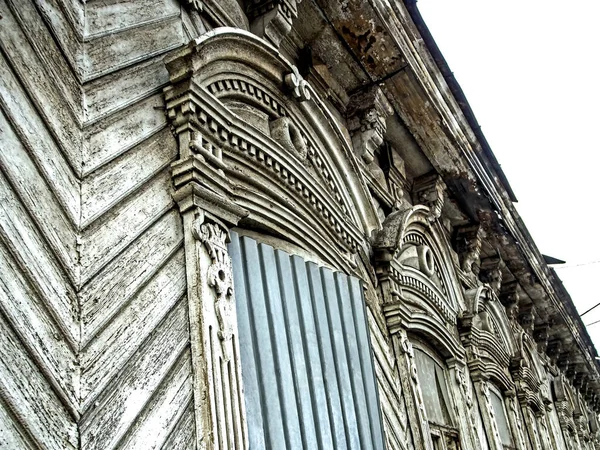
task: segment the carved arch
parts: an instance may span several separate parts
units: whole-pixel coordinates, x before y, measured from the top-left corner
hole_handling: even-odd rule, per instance
[[[448,250],[449,246],[444,240],[444,235],[437,222],[432,223],[430,207],[418,205],[407,209],[396,211],[389,215],[384,222],[382,229],[378,233],[373,244],[375,264],[381,275],[393,280],[400,297],[406,302],[413,302],[418,307],[436,317],[440,322],[455,325],[457,317],[464,304],[462,293],[454,268],[455,262]]]
[[[488,345],[484,345],[484,349],[490,353],[491,359],[507,370],[510,358],[516,351],[513,333],[512,335],[510,324],[495,292],[489,285],[485,284],[467,291],[465,294],[466,307],[463,313],[461,321],[461,326],[467,333],[472,332],[473,328],[477,329],[481,339],[482,336]]]
[[[165,90],[168,115],[178,136],[182,156],[187,153],[195,165],[206,162],[218,168],[226,185],[230,186],[229,198],[249,213],[240,225],[250,228],[258,228],[281,237],[289,239],[314,252],[333,266],[347,269],[353,265],[353,254],[364,245],[364,236],[377,226],[377,215],[370,201],[349,142],[334,118],[312,88],[299,74],[296,68],[273,47],[251,33],[231,28],[217,28],[197,39],[166,61],[172,85]],[[183,176],[195,169],[187,167],[180,170]]]
[[[539,361],[535,360],[537,351],[531,337],[526,332],[521,332],[517,341],[517,353],[513,356],[511,364],[511,371],[513,379],[517,386],[517,395],[521,404],[531,407],[533,411],[540,412],[545,411],[545,406],[544,402],[549,396],[550,392],[544,392],[543,376],[544,372],[539,365]]]

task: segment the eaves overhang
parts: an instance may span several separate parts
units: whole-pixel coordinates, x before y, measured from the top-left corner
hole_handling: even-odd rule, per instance
[[[470,106],[417,9],[414,0],[397,1],[379,0],[349,0],[343,4],[321,0],[313,0],[326,19],[370,80],[356,90],[378,84],[398,115],[410,131],[421,150],[441,177],[472,223],[480,223],[488,228],[491,247],[500,248],[512,258],[518,268],[515,277],[529,293],[537,290],[542,293],[527,300],[546,308],[562,322],[560,333],[568,332],[577,359],[582,361],[593,379],[600,379],[598,365],[594,358],[597,353],[586,330],[578,316],[572,301],[536,246],[513,204],[516,198],[501,168],[481,130]]]

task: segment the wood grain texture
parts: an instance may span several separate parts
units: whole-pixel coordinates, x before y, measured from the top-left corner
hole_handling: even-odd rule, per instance
[[[367,308],[374,363],[378,390],[386,441],[386,448],[390,450],[403,450],[414,449],[410,432],[408,428],[408,419],[405,402],[392,348],[380,329],[369,308]]]
[[[57,0],[0,0],[0,286],[0,449],[65,449],[160,448],[189,449],[195,447],[189,326],[181,217],[172,202],[169,166],[177,154],[176,142],[167,128],[161,92],[168,80],[162,59],[167,52],[185,43],[180,6],[176,0],[147,0],[136,2]]]

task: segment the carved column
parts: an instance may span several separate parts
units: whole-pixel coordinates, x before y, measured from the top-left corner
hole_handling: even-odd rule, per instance
[[[222,159],[222,149],[200,126],[204,121],[196,117],[199,108],[189,91],[167,88],[165,95],[167,103],[167,114],[179,145],[179,159],[171,165],[174,191],[173,196],[179,207],[183,222],[192,361],[197,448],[202,450],[243,449],[248,447],[236,314],[231,260],[228,254],[229,227],[236,225],[247,212],[233,201],[233,190],[225,172],[226,167]]]
[[[432,449],[433,445],[429,429],[423,398],[419,384],[413,348],[404,330],[400,330],[392,336],[393,347],[398,364],[399,376],[402,383],[402,388],[406,403],[408,416],[413,438],[414,447],[418,449]]]
[[[245,412],[237,332],[231,260],[227,252],[228,229],[225,223],[187,198],[178,201],[182,211],[184,230],[191,344],[194,376],[195,407],[199,449],[236,448],[247,448]]]
[[[474,382],[484,427],[488,438],[488,443],[491,450],[503,450],[499,433],[495,417],[495,413],[492,402],[487,381],[481,379]]]
[[[461,439],[469,441],[467,445],[462,446],[481,450],[482,446],[478,430],[477,414],[477,410],[474,406],[474,396],[469,374],[464,361],[460,359],[452,359],[447,361],[449,370],[456,382],[462,394],[459,399],[455,404],[456,409],[455,413],[459,420],[461,432]]]
[[[544,450],[538,428],[538,422],[537,418],[535,414],[529,405],[523,405],[522,403],[521,408],[522,414],[525,421],[525,425],[531,446],[532,450]]]
[[[520,408],[518,400],[514,392],[512,392],[512,396],[508,396],[508,402],[509,408],[507,412],[508,418],[511,428],[513,431],[513,435],[516,439],[516,447],[521,450],[525,450],[529,448],[526,442],[527,441]]]

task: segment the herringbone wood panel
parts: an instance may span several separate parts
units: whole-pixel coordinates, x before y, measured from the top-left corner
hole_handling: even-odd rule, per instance
[[[0,0],[0,263],[0,448],[79,449],[146,448],[191,448],[195,445],[185,272],[181,221],[170,196],[170,163],[177,157],[177,146],[166,124],[161,91],[169,80],[161,58],[190,39],[184,32],[181,7],[175,0],[149,0],[126,2],[59,0]]]

